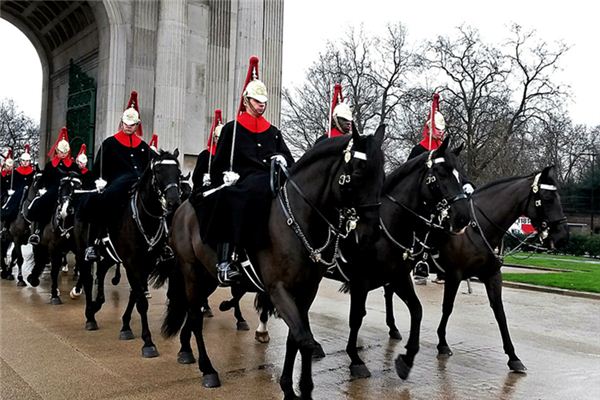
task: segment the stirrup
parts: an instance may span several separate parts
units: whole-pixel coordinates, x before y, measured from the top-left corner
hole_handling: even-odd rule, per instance
[[[84,257],[85,261],[89,262],[93,262],[98,260],[99,258],[95,248],[95,246],[91,245],[93,246],[89,246],[85,249],[85,253]]]
[[[108,255],[114,262],[118,264],[122,264],[123,263],[118,254],[109,236],[107,234],[107,236],[101,239],[101,242]]]
[[[236,279],[240,274],[238,270],[233,267],[231,262],[224,262],[217,265],[217,279],[220,286],[224,287],[229,286],[236,281]]]

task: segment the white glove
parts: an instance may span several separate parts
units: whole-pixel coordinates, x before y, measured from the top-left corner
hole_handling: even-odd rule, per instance
[[[42,188],[38,190],[38,194],[41,196],[42,196],[48,191],[44,188]]]
[[[107,183],[108,182],[101,178],[100,178],[95,181],[96,188],[98,191],[102,191],[105,187]]]
[[[230,186],[236,183],[238,180],[240,176],[236,173],[232,171],[227,171],[223,172],[223,181],[226,186]]]
[[[9,189],[7,193],[8,193],[9,196],[12,196],[15,192],[14,190],[10,189]]]
[[[473,187],[470,183],[467,183],[463,185],[463,191],[468,195],[472,194],[474,192],[474,188]]]
[[[283,165],[285,167],[287,167],[287,162],[284,156],[280,154],[276,154],[272,156],[271,159],[275,159],[276,162]]]
[[[204,174],[203,175],[203,186],[209,186],[211,185],[211,181],[210,174],[206,173]]]

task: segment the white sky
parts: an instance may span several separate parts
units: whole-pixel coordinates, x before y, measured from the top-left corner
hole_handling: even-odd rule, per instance
[[[304,78],[306,69],[316,58],[319,51],[323,50],[326,40],[334,40],[343,35],[348,26],[358,26],[362,21],[366,31],[381,32],[387,22],[401,21],[407,29],[409,42],[413,44],[424,39],[434,39],[437,35],[452,33],[456,26],[465,23],[479,29],[484,39],[496,43],[503,39],[509,32],[508,27],[514,22],[521,24],[525,29],[535,29],[539,37],[549,42],[562,40],[572,47],[560,62],[564,71],[556,80],[571,86],[575,99],[569,111],[574,122],[600,126],[600,43],[600,23],[598,19],[600,8],[595,2],[586,0],[547,0],[502,0],[498,1],[454,0],[405,1],[399,0],[285,0],[283,64],[283,82],[285,87],[301,82]],[[22,33],[7,21],[0,19],[0,98],[13,98],[19,107],[28,115],[37,120],[40,116],[42,75],[40,61],[33,47]]]

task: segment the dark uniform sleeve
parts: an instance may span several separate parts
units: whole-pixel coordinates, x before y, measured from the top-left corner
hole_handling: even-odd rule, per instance
[[[192,180],[194,187],[203,185],[203,180],[204,174],[208,172],[208,165],[210,154],[208,150],[204,150],[198,155],[192,177]]]
[[[424,147],[419,144],[418,144],[416,145],[415,145],[411,151],[411,152],[408,157],[408,161],[409,160],[418,156],[428,151],[424,148]]]
[[[295,162],[293,157],[290,151],[284,141],[283,136],[283,135],[279,129],[276,129],[276,134],[277,152],[285,157],[286,160],[289,168]]]
[[[90,179],[91,179],[95,180],[100,178],[101,167],[103,152],[102,153],[103,146],[101,145],[99,150],[98,151],[94,160],[94,162],[91,173],[92,175]]]
[[[217,150],[212,162],[211,171],[211,180],[214,185],[220,185],[222,182],[222,176],[223,172],[229,170],[231,147],[233,131],[233,121],[226,123],[222,129],[217,146]]]

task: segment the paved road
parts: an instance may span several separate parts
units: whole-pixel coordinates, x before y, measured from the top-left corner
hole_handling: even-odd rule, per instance
[[[481,284],[473,283],[474,294],[466,294],[466,286],[461,288],[453,317],[450,322],[448,339],[455,355],[446,361],[436,359],[436,327],[440,312],[441,286],[432,284],[416,288],[424,304],[424,317],[420,352],[408,380],[402,382],[393,371],[393,359],[404,350],[402,342],[389,341],[384,324],[382,291],[372,292],[368,302],[368,314],[360,335],[361,355],[374,375],[368,379],[350,380],[346,353],[348,297],[337,292],[338,284],[326,280],[322,286],[311,314],[314,333],[323,345],[328,357],[314,363],[315,399],[377,399],[384,398],[408,400],[437,399],[459,400],[560,399],[600,399],[600,301],[513,289],[504,290],[505,306],[517,353],[529,370],[526,375],[509,373],[498,330]],[[150,321],[161,356],[154,359],[141,359],[141,340],[119,341],[120,315],[126,304],[128,292],[126,281],[113,288],[107,280],[107,302],[97,318],[101,329],[92,333],[84,330],[83,299],[74,302],[66,296],[71,286],[70,276],[62,275],[63,306],[49,305],[49,275],[45,274],[39,288],[17,288],[13,282],[0,281],[0,386],[2,399],[274,399],[282,398],[277,381],[281,371],[287,329],[281,320],[271,320],[269,327],[272,340],[267,346],[254,341],[253,332],[237,332],[232,315],[217,312],[214,318],[207,320],[205,336],[215,367],[219,370],[223,387],[216,389],[202,388],[196,365],[181,366],[174,361],[179,341],[161,339],[159,330],[165,299],[164,290],[154,290],[151,301]],[[408,312],[398,300],[396,306],[397,320],[403,336],[408,332]],[[243,299],[243,310],[253,330],[256,319],[252,311],[252,298]],[[210,301],[213,307],[228,296],[227,290],[221,288]],[[139,318],[134,314],[133,330],[139,334]]]

